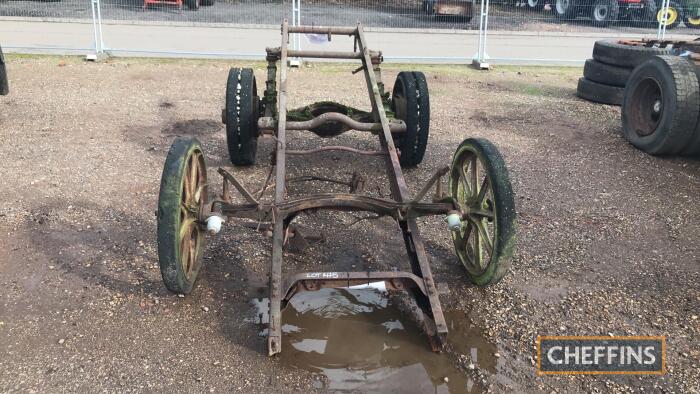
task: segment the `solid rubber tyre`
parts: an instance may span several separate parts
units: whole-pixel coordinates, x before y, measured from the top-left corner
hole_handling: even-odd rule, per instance
[[[400,152],[399,160],[402,167],[414,167],[421,163],[425,153],[429,136],[430,118],[430,108],[429,93],[426,79],[422,72],[411,72],[403,71],[397,75],[392,94],[392,109],[397,119],[403,120],[406,124],[406,132],[393,135],[394,143]]]
[[[158,201],[157,220],[157,236],[160,271],[166,288],[174,293],[187,294],[192,291],[201,265],[201,259],[206,239],[204,231],[200,229],[199,216],[207,198],[206,167],[200,142],[194,137],[179,137],[174,141],[167,155],[162,175]],[[197,179],[192,183],[186,179]],[[192,245],[193,249],[187,245]]]
[[[491,220],[487,217],[469,213],[463,220],[460,230],[451,232],[456,254],[464,267],[471,281],[480,286],[490,285],[499,281],[508,271],[514,251],[516,235],[516,213],[512,188],[505,163],[497,148],[489,140],[478,138],[468,138],[461,143],[454,154],[450,171],[449,186],[450,194],[463,212],[486,211],[492,215]],[[480,245],[484,242],[475,222],[484,226],[484,231],[492,242],[491,251],[485,256],[487,249],[477,248],[474,238],[478,234],[481,240]],[[471,169],[475,164],[479,170],[475,174]],[[470,161],[469,168],[465,170],[466,161]],[[478,262],[475,249],[479,249]],[[487,176],[488,180],[482,178],[481,174]],[[493,233],[489,232],[489,224]],[[485,190],[484,185],[488,186]]]
[[[595,42],[593,52],[593,58],[598,61],[607,64],[622,67],[629,67],[633,68],[650,58],[654,56],[670,54],[670,50],[666,48],[660,48],[625,45],[613,40],[600,40]]]
[[[618,106],[621,105],[624,92],[624,88],[616,86],[602,84],[594,82],[583,77],[579,79],[577,89],[577,95],[584,99],[598,103]]]
[[[237,166],[245,166],[254,165],[257,151],[259,107],[259,98],[257,94],[256,80],[252,68],[231,68],[229,71],[226,90],[225,105],[227,145],[231,162]]]
[[[185,0],[185,4],[189,10],[197,11],[199,8],[201,3],[199,2],[202,0]]]
[[[591,81],[603,84],[622,87],[625,86],[633,70],[632,68],[620,67],[614,66],[599,62],[593,59],[588,59],[585,63],[583,73],[584,78]]]
[[[594,27],[606,27],[613,22],[618,20],[620,10],[618,0],[594,0],[591,9],[591,22]],[[603,9],[606,13],[601,13]]]
[[[700,110],[700,92],[695,66],[685,58],[673,56],[659,56],[648,60],[635,69],[626,88],[621,112],[623,135],[632,145],[650,154],[659,155],[677,154],[691,147],[698,122]]]

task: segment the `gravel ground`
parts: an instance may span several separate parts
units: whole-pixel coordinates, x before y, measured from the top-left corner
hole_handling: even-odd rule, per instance
[[[421,10],[419,1],[388,2],[366,1],[324,0],[302,3],[302,20],[304,24],[327,25],[353,25],[358,21],[370,27],[479,30],[478,8],[474,12],[472,20],[429,16]],[[184,9],[181,13],[176,7],[166,6],[153,7],[144,12],[143,3],[136,0],[102,0],[102,17],[106,20],[192,22],[207,23],[225,23],[278,25],[285,16],[291,20],[291,1],[252,1],[226,2],[219,0],[213,7],[201,7],[197,12]],[[605,28],[597,28],[590,25],[590,19],[581,18],[563,23],[557,20],[552,12],[532,10],[526,7],[516,7],[503,4],[492,4],[490,11],[489,30],[511,31],[594,32],[649,34],[654,33],[656,29],[631,28],[623,23]],[[40,17],[47,18],[92,18],[90,2],[83,0],[63,0],[59,2],[47,2],[18,0],[0,1],[0,16]],[[693,34],[695,30],[677,29],[668,32]]]
[[[179,391],[303,392],[324,391],[323,376],[298,368],[290,358],[267,358],[259,325],[251,323],[250,286],[265,275],[270,259],[270,243],[258,233],[238,226],[228,227],[206,250],[203,270],[194,293],[182,299],[167,292],[161,282],[156,253],[154,217],[160,174],[168,147],[176,135],[195,135],[204,143],[210,179],[217,179],[215,169],[228,163],[220,112],[229,62],[118,59],[96,65],[73,58],[9,56],[10,96],[0,97],[0,157],[4,158],[5,185],[0,195],[0,317],[0,391]],[[405,175],[414,194],[437,168],[448,163],[457,144],[468,135],[490,138],[499,148],[508,164],[516,197],[519,231],[516,257],[510,273],[497,285],[481,289],[469,284],[456,260],[442,218],[423,219],[420,224],[436,279],[451,290],[441,296],[444,310],[467,315],[498,353],[496,369],[469,369],[461,350],[452,346],[444,355],[478,384],[472,390],[535,392],[693,392],[700,387],[698,337],[700,333],[699,162],[691,159],[651,157],[633,148],[620,137],[619,108],[588,103],[573,96],[580,68],[499,68],[486,74],[462,67],[424,66],[431,90],[431,139],[424,163]],[[667,376],[606,376],[535,377],[535,336],[544,335],[667,335]],[[404,264],[397,228],[388,220],[374,220],[352,227],[353,214],[321,214],[304,216],[300,223],[322,229],[328,239],[302,254],[288,254],[289,269],[342,269],[352,265],[381,270]],[[320,99],[333,99],[355,106],[369,106],[360,75],[349,75],[354,66],[315,65],[290,72],[290,108]],[[367,176],[379,163],[330,152],[312,159],[290,161],[290,176],[318,171],[343,178],[356,169]],[[330,143],[373,149],[377,141],[361,133],[348,133],[336,140],[321,140],[303,133],[291,133],[291,149]],[[262,140],[256,167],[231,170],[253,189],[259,188],[267,174],[271,140]],[[380,177],[371,177],[367,189],[377,196],[389,194]],[[313,184],[291,188],[290,193],[307,193],[323,186]],[[389,87],[400,67],[392,66],[384,74]],[[263,79],[264,68],[253,63],[259,81]]]

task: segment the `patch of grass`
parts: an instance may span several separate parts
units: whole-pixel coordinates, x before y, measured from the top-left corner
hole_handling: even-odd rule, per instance
[[[529,85],[525,85],[521,86],[521,92],[527,95],[536,96],[546,96],[548,95],[546,91],[539,86],[531,85],[527,84]]]
[[[553,66],[526,66],[508,65],[496,66],[490,71],[477,70],[468,65],[462,64],[444,64],[388,63],[382,65],[382,70],[391,73],[407,70],[418,70],[426,73],[480,80],[490,79],[495,76],[521,78],[529,78],[545,75],[549,78],[554,77],[562,78],[578,77],[581,73],[581,67]],[[256,69],[266,69],[266,62],[257,60],[200,59],[194,59],[147,57],[110,57],[105,61],[109,64],[161,64],[191,66],[248,67]],[[359,66],[359,62],[311,62],[301,66],[298,71],[302,72],[309,70],[328,75],[345,75]],[[20,60],[42,60],[74,64],[85,62],[84,56],[80,55],[67,56],[22,54],[10,53],[5,55],[9,62]],[[535,88],[526,88],[525,94],[542,95],[542,91]]]

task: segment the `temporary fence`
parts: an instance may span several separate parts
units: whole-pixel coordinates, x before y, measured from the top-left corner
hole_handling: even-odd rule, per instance
[[[667,34],[693,35],[700,26],[700,0],[395,0],[271,0],[263,1],[241,0],[100,0],[14,1],[0,0],[0,20],[11,20],[86,23],[92,23],[91,37],[87,38],[95,55],[108,51],[136,53],[143,52],[170,54],[235,57],[262,56],[263,47],[256,52],[235,50],[235,43],[191,48],[180,52],[169,47],[141,49],[141,45],[153,37],[134,38],[124,34],[130,29],[103,28],[110,25],[159,26],[193,29],[217,27],[277,29],[282,19],[287,18],[292,25],[353,25],[361,21],[370,31],[409,32],[411,37],[437,33],[463,35],[452,40],[463,47],[455,47],[452,56],[439,56],[442,60],[475,58],[482,63],[488,59],[488,36],[528,35],[541,46],[547,46],[547,40],[559,37],[588,36],[598,37],[641,36],[663,38]],[[50,33],[61,29],[53,25],[46,34],[47,48],[84,49],[82,44],[60,43],[60,36]],[[420,59],[429,60],[424,43],[403,54],[403,60]],[[443,15],[445,7],[457,9],[456,15]],[[300,47],[306,43],[297,36],[291,46]],[[12,42],[1,42],[9,50],[18,46]],[[42,49],[41,38],[33,43],[35,49]],[[564,60],[549,56],[546,60]]]

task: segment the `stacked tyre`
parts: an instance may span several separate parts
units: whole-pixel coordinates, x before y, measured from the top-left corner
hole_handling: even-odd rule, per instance
[[[600,40],[595,43],[593,51],[593,58],[586,61],[584,68],[583,77],[578,80],[577,95],[587,100],[599,103],[618,106],[622,104],[625,88],[634,68],[649,59],[657,55],[666,55],[670,53],[668,48],[649,47],[634,45],[629,45],[619,41]]]
[[[622,125],[624,138],[637,148],[654,155],[679,155],[696,156],[700,155],[700,86],[697,65],[686,57],[664,55],[652,57],[635,68],[628,81],[622,104]]]
[[[9,92],[9,85],[8,83],[6,71],[4,57],[2,52],[2,48],[0,46],[0,95],[7,95]]]

